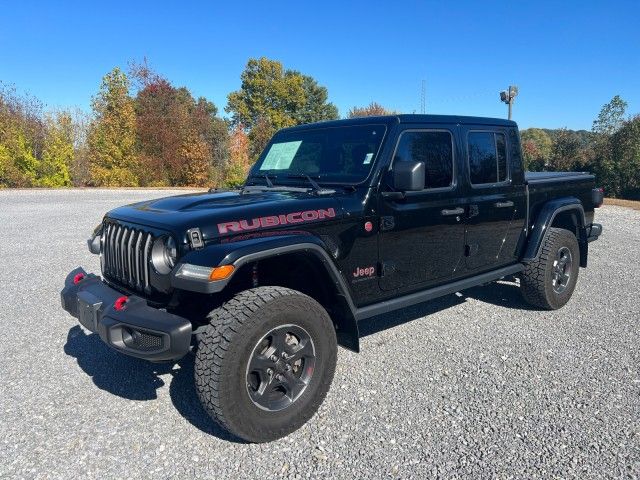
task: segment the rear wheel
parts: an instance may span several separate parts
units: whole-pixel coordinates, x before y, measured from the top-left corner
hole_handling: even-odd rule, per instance
[[[228,431],[245,440],[256,442],[270,441],[287,435],[301,426],[313,416],[325,397],[333,377],[336,365],[337,347],[334,327],[326,311],[313,299],[297,291],[280,287],[260,287],[242,292],[224,305],[209,314],[209,324],[202,336],[196,353],[195,378],[199,398],[210,416]]]
[[[529,303],[540,308],[551,310],[558,309],[565,305],[571,297],[577,282],[580,254],[578,242],[574,234],[568,230],[557,228],[550,228],[548,233],[541,247],[541,252],[537,259],[525,265],[525,269],[521,277],[521,287],[524,299]]]

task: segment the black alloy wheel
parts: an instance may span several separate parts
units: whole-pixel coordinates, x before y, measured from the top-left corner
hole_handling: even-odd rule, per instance
[[[255,405],[267,411],[278,411],[288,407],[302,395],[311,381],[314,372],[316,360],[314,343],[307,331],[296,325],[290,324],[277,327],[268,332],[256,345],[247,366],[247,390],[251,399]]]
[[[337,342],[335,328],[326,310],[314,299],[298,291],[279,286],[264,286],[241,292],[208,315],[209,323],[200,336],[195,361],[195,375],[196,389],[202,405],[214,421],[239,438],[253,442],[266,442],[280,438],[299,428],[315,414],[327,393],[334,375],[337,358]]]

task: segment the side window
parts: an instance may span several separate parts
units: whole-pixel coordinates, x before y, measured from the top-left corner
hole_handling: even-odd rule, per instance
[[[394,162],[401,161],[412,161],[425,162],[425,189],[444,188],[451,186],[453,182],[453,145],[451,133],[446,131],[406,131],[401,134],[395,153]]]
[[[468,135],[468,156],[471,183],[476,185],[481,184],[490,184],[502,182],[507,179],[507,166],[506,143],[504,134],[491,132],[470,132]]]

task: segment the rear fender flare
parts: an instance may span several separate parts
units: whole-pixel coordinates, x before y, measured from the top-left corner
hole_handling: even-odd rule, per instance
[[[583,206],[579,199],[572,197],[566,197],[547,202],[543,207],[537,217],[531,229],[531,232],[522,262],[530,262],[536,260],[540,254],[541,247],[555,218],[562,212],[574,212],[576,216],[581,234],[578,238],[579,242],[583,247],[584,239],[582,238],[585,227],[585,216]]]

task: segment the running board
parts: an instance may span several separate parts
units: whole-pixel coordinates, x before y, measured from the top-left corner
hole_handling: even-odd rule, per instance
[[[525,267],[521,264],[516,264],[443,285],[397,298],[380,302],[357,309],[355,313],[355,318],[358,321],[431,300],[446,295],[497,280],[506,276],[515,274],[521,272]]]

